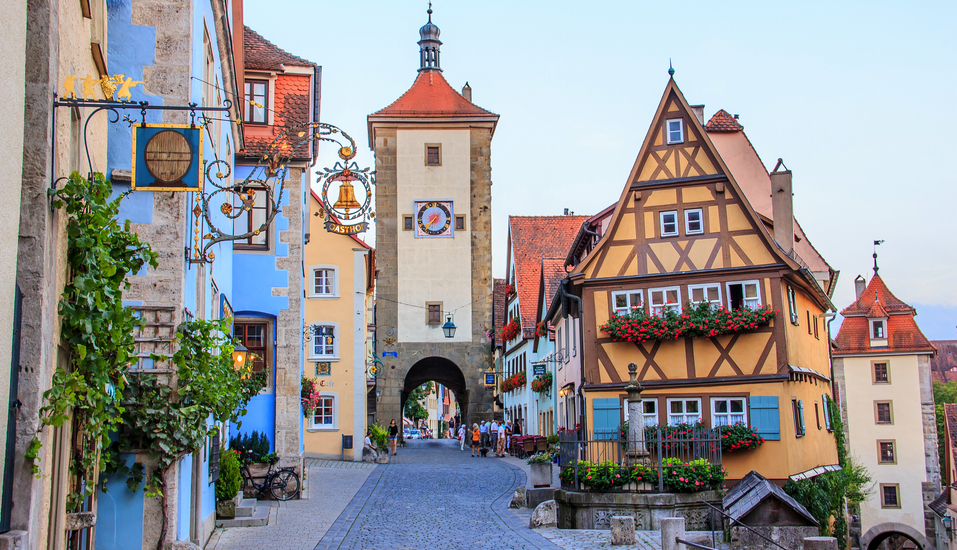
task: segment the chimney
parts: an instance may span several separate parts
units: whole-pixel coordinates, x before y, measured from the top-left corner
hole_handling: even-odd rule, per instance
[[[467,81],[462,89],[462,94],[467,101],[472,102],[472,90],[468,83]]]
[[[695,115],[699,122],[702,126],[705,124],[704,119],[704,111],[705,105],[691,105],[690,107],[692,111]]]
[[[859,274],[855,280],[856,299],[860,299],[866,288],[866,282],[864,278]]]
[[[790,170],[772,172],[770,176],[772,188],[772,214],[774,225],[774,238],[783,249],[788,253],[792,252],[794,245],[792,187],[792,174]]]

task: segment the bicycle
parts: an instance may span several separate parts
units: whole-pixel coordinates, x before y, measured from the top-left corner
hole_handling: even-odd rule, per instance
[[[272,467],[279,461],[278,457],[271,458],[269,462],[269,468],[265,475],[261,484],[256,482],[249,469],[249,465],[253,460],[249,451],[244,451],[244,458],[241,470],[242,480],[241,491],[245,492],[247,485],[251,484],[253,488],[257,490],[257,495],[270,495],[275,499],[281,501],[287,501],[296,497],[300,492],[301,487],[299,477],[293,468],[286,467],[276,470]]]

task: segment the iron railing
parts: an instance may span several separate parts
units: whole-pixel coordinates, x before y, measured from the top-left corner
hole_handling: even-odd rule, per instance
[[[579,465],[582,460],[594,464],[610,462],[623,466],[630,465],[629,452],[634,459],[640,455],[641,461],[654,469],[657,475],[657,484],[642,483],[637,488],[615,487],[609,488],[604,492],[665,492],[666,486],[663,468],[669,463],[687,464],[693,461],[703,461],[720,468],[722,464],[721,436],[718,430],[698,426],[677,428],[657,426],[645,429],[645,440],[639,441],[622,439],[620,430],[587,433],[567,432],[559,435],[560,466],[573,468],[574,476],[570,479],[562,479],[562,489],[578,491],[582,490],[579,481]]]

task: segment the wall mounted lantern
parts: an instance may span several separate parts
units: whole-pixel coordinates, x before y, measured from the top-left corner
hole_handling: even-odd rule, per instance
[[[452,321],[452,316],[448,314],[446,322],[442,327],[443,332],[446,338],[453,338],[457,327],[456,327]]]

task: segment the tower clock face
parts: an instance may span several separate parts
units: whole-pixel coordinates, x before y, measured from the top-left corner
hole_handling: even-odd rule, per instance
[[[453,214],[452,201],[416,201],[416,237],[453,237],[453,225],[452,227]]]

